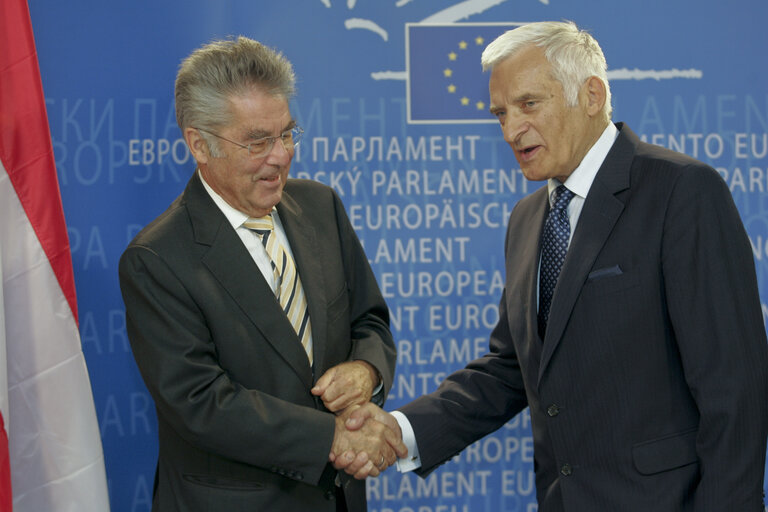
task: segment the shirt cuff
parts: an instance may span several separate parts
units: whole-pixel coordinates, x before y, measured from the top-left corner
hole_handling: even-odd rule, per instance
[[[402,473],[409,472],[421,467],[421,463],[418,448],[412,427],[406,416],[399,411],[392,411],[391,413],[398,423],[401,430],[403,441],[408,450],[408,456],[401,458],[396,462],[397,470]]]

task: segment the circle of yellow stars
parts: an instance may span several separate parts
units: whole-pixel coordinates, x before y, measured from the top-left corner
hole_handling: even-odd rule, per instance
[[[443,74],[445,78],[449,79],[449,83],[447,87],[448,92],[452,94],[457,94],[458,90],[457,86],[450,82],[454,72],[450,65],[443,70]],[[473,101],[465,95],[458,99],[462,106],[469,106]],[[458,50],[459,52],[467,50],[469,43],[463,40],[458,42]],[[460,55],[455,51],[448,52],[448,61],[457,61]],[[477,110],[483,110],[487,107],[483,101],[475,101],[474,104]],[[474,39],[475,46],[481,46],[484,42],[484,38],[479,36]]]

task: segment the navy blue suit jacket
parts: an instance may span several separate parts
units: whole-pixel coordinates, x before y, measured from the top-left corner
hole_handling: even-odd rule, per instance
[[[587,197],[555,291],[545,340],[537,335],[537,279],[540,231],[548,208],[545,187],[518,202],[510,217],[506,242],[506,285],[500,304],[500,319],[490,338],[490,353],[449,376],[438,390],[401,408],[414,428],[425,475],[476,440],[500,427],[527,405],[531,408],[537,493],[540,512],[760,511],[768,424],[768,350],[750,244],[726,184],[712,168],[681,154],[641,142],[629,128],[619,124],[620,133],[598,172]]]

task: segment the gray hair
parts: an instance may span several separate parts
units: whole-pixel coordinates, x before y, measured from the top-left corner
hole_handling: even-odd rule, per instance
[[[295,93],[295,76],[291,63],[280,53],[254,40],[241,36],[234,40],[224,40],[214,41],[196,50],[182,61],[175,83],[175,102],[177,122],[182,132],[188,127],[214,131],[230,123],[232,119],[229,100],[231,96],[243,93],[256,87],[265,90],[269,94],[283,97],[288,101]],[[205,133],[201,132],[213,155],[218,156],[217,142]]]
[[[539,22],[526,24],[506,32],[489,44],[482,54],[481,61],[484,71],[491,69],[502,61],[531,45],[543,48],[546,59],[552,66],[554,78],[562,84],[566,103],[573,108],[578,104],[578,91],[589,77],[595,76],[604,83],[606,91],[606,101],[603,111],[609,120],[612,112],[611,103],[611,95],[607,75],[607,64],[603,53],[598,43],[588,32],[581,30],[571,21],[563,22]]]

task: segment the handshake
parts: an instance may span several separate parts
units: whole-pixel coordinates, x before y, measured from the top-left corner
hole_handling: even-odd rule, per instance
[[[408,451],[403,442],[400,428],[394,417],[370,402],[374,386],[379,379],[376,371],[370,364],[363,361],[356,360],[342,363],[328,370],[317,382],[311,391],[313,395],[320,397],[328,410],[336,414],[334,436],[329,459],[336,469],[343,470],[357,479],[364,479],[370,476],[376,477],[385,469],[396,462],[398,457],[407,457]]]
[[[368,402],[363,405],[353,405],[340,412],[336,417],[336,424],[333,443],[329,459],[337,470],[342,470],[358,479],[364,479],[370,476],[376,477],[400,458],[407,457],[408,451],[402,440],[401,430],[395,418],[372,403]]]

